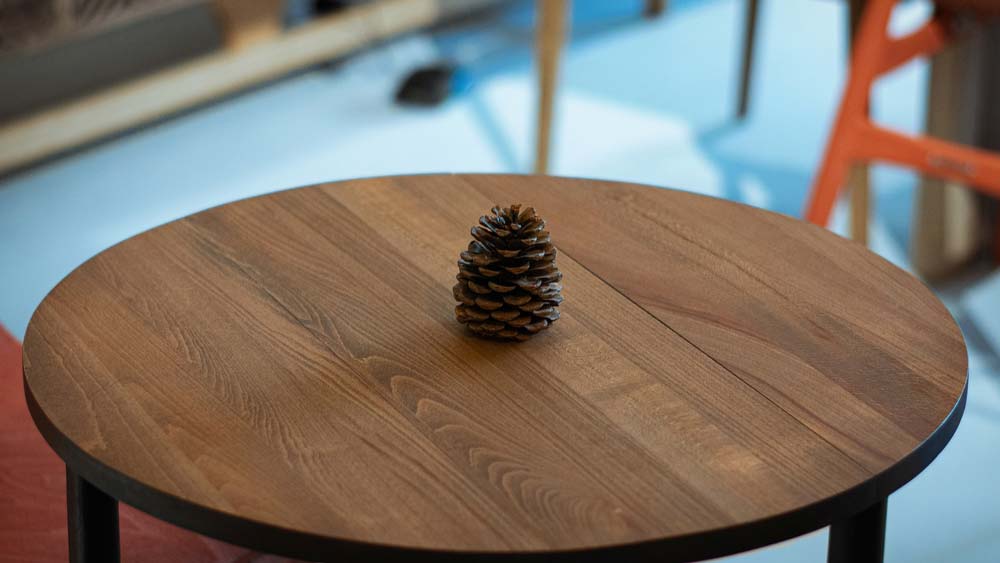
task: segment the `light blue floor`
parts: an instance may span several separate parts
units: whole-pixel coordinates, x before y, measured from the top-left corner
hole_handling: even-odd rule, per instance
[[[21,338],[31,313],[50,288],[85,259],[116,242],[161,223],[224,202],[291,186],[349,177],[437,171],[527,171],[530,167],[533,97],[530,57],[530,3],[521,2],[488,28],[410,37],[328,69],[311,71],[0,181],[0,322]],[[840,1],[764,0],[750,117],[740,124],[733,120],[743,0],[672,0],[667,17],[652,21],[640,20],[638,1],[576,0],[574,41],[565,58],[556,129],[554,174],[629,180],[679,187],[798,215],[830,122],[843,77],[845,10]],[[932,466],[891,498],[886,560],[905,562],[1000,561],[1000,378],[1000,361],[988,344],[1000,327],[976,322],[985,307],[1000,311],[1000,285],[955,291],[942,295],[968,334],[972,383],[967,413],[952,443]],[[475,84],[471,91],[437,109],[401,109],[390,102],[398,80],[415,65],[446,55],[472,60],[477,50],[505,47],[469,65]],[[905,268],[913,176],[902,172],[878,169],[875,178],[878,215],[872,224],[874,249]],[[922,124],[925,65],[913,64],[881,83],[873,109],[877,119],[905,130],[917,130]],[[825,530],[730,560],[748,562],[824,561]],[[900,29],[914,26],[928,13],[926,4],[908,4],[897,16]]]

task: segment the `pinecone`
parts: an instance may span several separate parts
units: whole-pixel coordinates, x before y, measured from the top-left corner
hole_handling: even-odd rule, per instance
[[[460,255],[458,281],[454,288],[454,295],[459,304],[456,308],[456,318],[475,334],[501,339],[523,341],[547,327],[559,317],[558,305],[563,299],[560,293],[562,276],[555,264],[556,250],[550,241],[550,233],[544,230],[546,222],[535,215],[535,209],[517,204],[508,208],[492,207],[492,215],[481,217],[479,223],[470,230],[474,239]]]

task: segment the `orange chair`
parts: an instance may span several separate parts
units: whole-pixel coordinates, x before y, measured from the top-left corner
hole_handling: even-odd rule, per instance
[[[960,11],[971,11],[981,16],[1000,15],[1000,0],[937,0],[935,15],[919,29],[902,38],[889,37],[888,26],[892,10],[900,0],[869,0],[864,9],[853,47],[850,73],[832,132],[817,176],[812,187],[805,216],[808,221],[825,227],[852,165],[880,161],[906,166],[922,173],[971,185],[990,195],[1000,197],[1000,154],[925,136],[909,136],[878,126],[868,118],[868,109],[872,85],[880,77],[918,56],[928,56],[940,50],[954,37],[954,14]]]

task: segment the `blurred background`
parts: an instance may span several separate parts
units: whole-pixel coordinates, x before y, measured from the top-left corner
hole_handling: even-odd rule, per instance
[[[958,320],[970,349],[969,407],[954,440],[928,469],[891,498],[888,523],[886,561],[1000,561],[1000,356],[1000,240],[994,196],[1000,195],[1000,160],[985,150],[1000,148],[1000,27],[981,15],[957,11],[948,23],[949,40],[935,57],[909,61],[877,81],[862,106],[876,123],[909,136],[925,132],[978,150],[901,156],[903,166],[855,166],[842,182],[832,181],[832,213],[814,212],[824,156],[847,83],[852,37],[868,0],[233,0],[0,0],[0,562],[66,560],[62,465],[37,434],[22,404],[19,344],[33,310],[57,282],[89,257],[135,233],[212,206],[285,188],[346,178],[427,172],[532,172],[639,182],[726,198],[801,218],[812,201],[810,218],[856,240],[930,283]],[[123,552],[130,561],[284,561],[201,538],[125,508],[122,516]],[[826,530],[727,560],[743,562],[824,561]],[[887,25],[893,37],[920,31],[936,12],[930,1],[900,1]],[[959,8],[995,1],[941,1]]]

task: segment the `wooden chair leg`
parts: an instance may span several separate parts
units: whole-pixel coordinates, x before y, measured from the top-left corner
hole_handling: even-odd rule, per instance
[[[743,119],[749,111],[749,98],[752,75],[754,50],[759,8],[759,0],[747,0],[744,26],[743,43],[737,114],[739,119]]]
[[[866,246],[868,242],[868,225],[870,214],[870,171],[867,163],[856,163],[851,168],[848,184],[850,195],[850,238]]]
[[[555,94],[560,54],[565,37],[567,5],[570,0],[536,0],[537,8],[536,41],[536,54],[539,92],[537,118],[536,155],[534,169],[535,174],[546,174],[548,170]]]
[[[214,0],[214,5],[223,28],[225,44],[230,49],[240,49],[261,41],[273,38],[281,32],[284,0]]]
[[[994,261],[996,264],[1000,264],[1000,205],[998,208],[994,218],[994,242],[993,251]]]
[[[848,183],[850,192],[850,237],[854,240],[867,246],[868,242],[868,227],[870,215],[870,166],[866,163],[856,163],[851,169]],[[849,43],[852,47],[857,34],[862,14],[866,0],[849,0],[848,4],[849,14]],[[866,114],[870,114],[870,108],[867,108]]]
[[[667,5],[667,0],[646,0],[645,4],[644,15],[649,18],[653,18],[661,15],[665,12]]]

